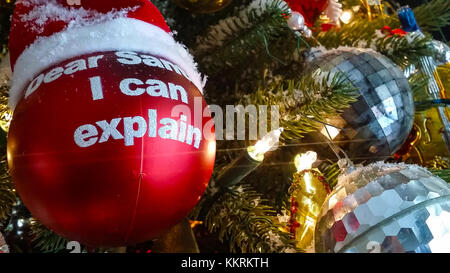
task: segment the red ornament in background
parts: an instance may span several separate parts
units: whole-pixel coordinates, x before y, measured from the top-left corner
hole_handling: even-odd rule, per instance
[[[323,11],[325,10],[328,4],[328,0],[286,0],[284,1],[288,4],[292,11],[295,11],[300,13],[304,16],[305,22],[308,27],[313,27],[313,26],[315,22]]]
[[[81,7],[66,6],[66,1],[22,0],[17,3],[11,26],[10,48],[18,49],[11,53],[14,83],[11,89],[9,105],[15,110],[8,137],[8,164],[18,193],[33,216],[55,232],[70,240],[92,247],[110,247],[132,245],[152,239],[182,220],[198,202],[207,186],[214,166],[215,154],[214,124],[202,94],[202,81],[191,56],[184,47],[175,42],[158,10],[148,0],[122,1],[92,1]],[[51,22],[57,22],[65,28],[56,27]],[[53,20],[57,14],[58,21]]]
[[[408,33],[407,32],[399,28],[395,29],[392,30],[389,26],[384,26],[381,30],[382,33],[386,34],[387,37],[390,37],[395,35],[404,36]]]

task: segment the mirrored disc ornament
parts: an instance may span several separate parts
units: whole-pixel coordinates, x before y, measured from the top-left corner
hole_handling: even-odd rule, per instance
[[[360,98],[340,115],[327,120],[328,127],[324,125],[317,132],[307,135],[303,143],[314,143],[313,147],[304,147],[308,149],[313,148],[319,155],[319,159],[330,158],[335,158],[334,154],[327,144],[330,140],[347,154],[353,162],[372,162],[385,159],[395,153],[406,140],[413,125],[413,116],[415,111],[412,93],[407,79],[399,67],[386,57],[381,54],[370,49],[350,48],[342,48],[326,51],[316,48],[309,53],[307,59],[305,73],[314,72],[319,69],[323,74],[342,72],[346,74],[348,78],[359,90]]]
[[[435,54],[435,60],[437,65],[444,65],[450,63],[450,47],[446,44],[441,41],[437,40],[432,40],[431,44],[434,52]]]
[[[325,201],[315,229],[316,252],[373,253],[396,253],[415,252],[420,253],[443,252],[450,252],[450,185],[423,168],[415,165],[399,164],[389,164],[378,162],[365,167],[359,167],[349,171],[339,177],[338,185]]]

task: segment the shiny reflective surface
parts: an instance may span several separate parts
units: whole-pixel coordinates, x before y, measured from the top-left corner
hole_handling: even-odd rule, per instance
[[[312,133],[307,142],[319,142],[324,143],[323,147],[316,147],[315,151],[324,150],[318,154],[320,158],[330,158],[335,156],[330,153],[325,155],[323,151],[327,150],[326,138],[331,139],[337,145],[344,150],[353,161],[374,161],[386,158],[395,153],[405,141],[413,126],[414,104],[408,81],[398,66],[382,55],[370,49],[341,48],[323,53],[316,50],[309,55],[308,71],[314,71],[320,69],[326,73],[344,72],[358,89],[361,95],[357,102],[353,103],[350,108],[345,111],[341,115],[328,120],[328,124],[344,129],[339,129],[328,126],[330,137],[324,128],[318,130],[323,133]]]
[[[426,169],[414,165],[398,164],[387,164],[379,162],[363,168],[359,168],[348,174],[340,177],[338,185],[325,202],[319,219],[316,226],[316,252],[344,252],[357,253],[380,252],[426,252],[450,252],[450,186],[440,178],[432,176]]]
[[[320,180],[323,178],[319,171],[309,170],[298,173],[295,173],[292,185],[290,189],[291,193],[291,212],[295,219],[291,224],[291,231],[294,235],[298,247],[303,250],[308,252],[312,252],[314,241],[314,227],[320,213],[321,207],[329,192],[324,183]]]
[[[437,40],[433,40],[431,43],[433,49],[435,54],[435,60],[437,65],[444,65],[450,63],[450,47],[446,44],[441,41]]]

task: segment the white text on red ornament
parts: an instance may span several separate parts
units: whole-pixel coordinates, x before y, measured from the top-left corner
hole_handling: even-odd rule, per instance
[[[142,54],[140,55],[134,52],[115,52],[116,56],[120,58],[116,60],[123,64],[130,65],[137,65],[142,63],[148,66],[153,67],[158,67],[170,71],[174,71],[178,74],[184,76],[187,80],[191,81],[189,77],[179,66],[172,63],[172,62],[149,55]]]
[[[187,124],[187,116],[181,115],[179,121],[169,118],[163,118],[158,122],[157,110],[153,109],[148,109],[148,124],[144,117],[139,116],[119,118],[115,118],[110,121],[105,120],[99,121],[94,124],[86,124],[77,128],[74,133],[74,141],[79,147],[86,148],[98,143],[102,143],[114,140],[124,140],[125,146],[133,146],[135,143],[135,138],[141,138],[146,135],[151,138],[159,137],[163,139],[170,139],[191,145],[198,150],[202,139],[202,131],[198,128]],[[117,127],[122,124],[123,130],[121,133]],[[158,129],[158,123],[163,126]],[[98,128],[102,131],[100,135]]]
[[[180,98],[182,102],[188,104],[187,92],[182,86],[171,83],[166,84],[162,81],[155,79],[150,79],[146,80],[145,85],[141,80],[133,78],[128,78],[121,81],[120,85],[120,89],[123,94],[130,96],[138,96],[143,95],[146,91],[149,96],[158,97],[170,98],[173,100],[179,100],[178,94],[180,94]]]
[[[58,79],[63,75],[71,75],[77,72],[98,67],[98,61],[104,57],[104,55],[100,55],[96,56],[88,57],[87,62],[83,59],[76,60],[69,63],[63,67],[58,67],[54,68],[46,74],[43,73],[37,76],[29,85],[27,89],[25,95],[25,99],[29,96],[34,92],[44,83],[50,83]]]

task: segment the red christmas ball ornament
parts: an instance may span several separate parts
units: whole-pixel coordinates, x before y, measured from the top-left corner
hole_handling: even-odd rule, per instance
[[[162,28],[134,18],[125,17],[129,13],[118,10],[124,14],[117,17],[96,23],[73,28],[69,27],[44,39],[37,39],[16,58],[10,106],[15,109],[8,137],[8,163],[18,192],[27,207],[36,218],[52,230],[66,238],[94,247],[108,247],[132,245],[149,240],[181,221],[198,202],[207,186],[214,166],[215,154],[214,124],[202,93],[202,83],[191,56]],[[76,8],[57,5],[69,12],[77,12]],[[140,1],[146,6],[152,4],[147,1]]]
[[[292,11],[298,12],[302,14],[305,20],[305,22],[308,27],[312,27],[320,15],[326,8],[328,4],[328,0],[286,0],[284,1],[288,4]]]

